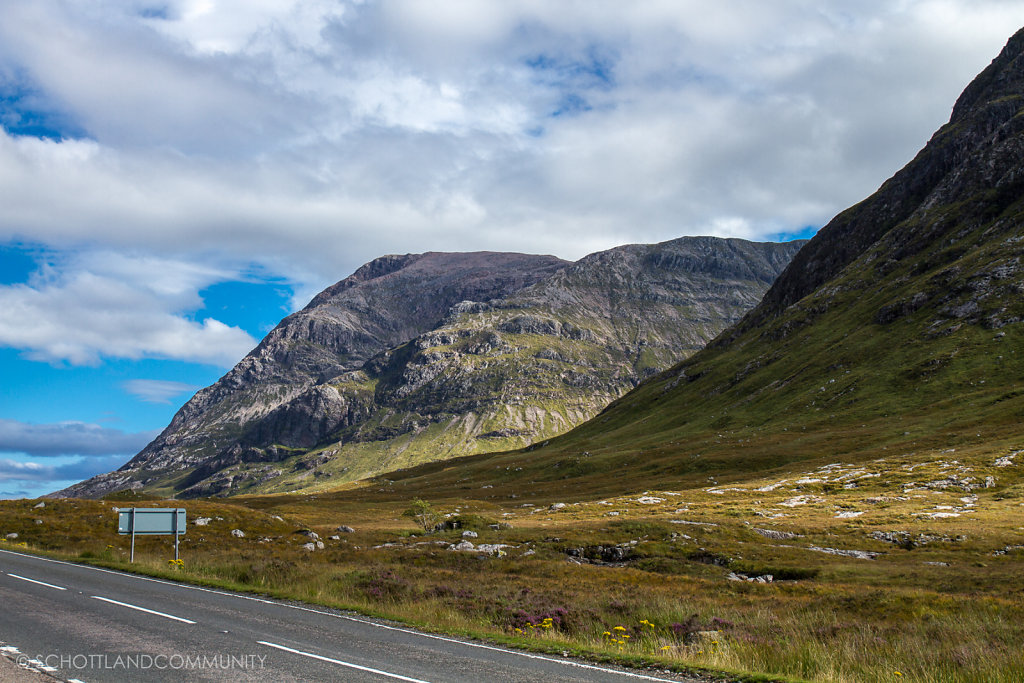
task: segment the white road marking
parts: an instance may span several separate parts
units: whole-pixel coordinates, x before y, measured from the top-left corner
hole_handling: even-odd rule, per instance
[[[7,575],[17,579],[56,589],[59,590],[67,590],[66,588],[25,577],[11,573],[7,572]]]
[[[189,624],[195,624],[196,622],[191,620],[138,606],[99,596],[92,596],[92,598],[125,607],[152,614],[164,617],[170,619]]]
[[[397,674],[363,666],[291,648],[266,641],[256,641],[260,644],[303,656],[355,669],[380,675],[387,677],[412,683],[430,683],[427,681],[408,677]]]
[[[482,649],[579,668],[624,676],[641,680],[663,683],[679,683],[674,679],[660,678],[633,672],[594,665],[566,659],[558,659],[541,655],[442,636],[400,627],[395,627],[361,618],[245,595],[142,576],[96,567],[6,550],[0,550],[0,553],[7,553],[26,558],[66,565],[72,567],[117,575],[121,577],[152,582],[184,589],[204,592],[286,608],[304,611],[425,638],[437,640],[474,648]]]
[[[44,672],[48,673],[52,673],[58,671],[58,669],[54,667],[46,665],[44,662],[38,659],[29,659],[27,663],[32,667]]]

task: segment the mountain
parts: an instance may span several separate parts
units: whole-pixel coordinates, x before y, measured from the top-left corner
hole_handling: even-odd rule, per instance
[[[989,458],[1024,448],[1024,121],[1024,34],[1021,30],[959,97],[948,123],[938,130],[916,157],[868,198],[838,215],[801,250],[755,308],[698,353],[643,383],[585,424],[530,452],[460,462],[460,476],[472,482],[498,467],[510,467],[508,486],[553,492],[571,485],[578,495],[743,479],[773,470],[782,477],[794,463],[838,463],[926,453],[953,453]],[[406,485],[440,487],[452,476],[428,468],[406,473]]]
[[[163,433],[121,469],[74,486],[57,495],[97,496],[128,487],[184,496],[296,490],[336,484],[387,470],[460,455],[520,447],[560,433],[589,418],[640,381],[692,353],[754,305],[804,242],[762,243],[697,236],[653,245],[629,245],[590,255],[573,264],[551,257],[491,253],[388,256],[375,260],[317,296],[305,309],[287,318],[229,373],[186,403]]]

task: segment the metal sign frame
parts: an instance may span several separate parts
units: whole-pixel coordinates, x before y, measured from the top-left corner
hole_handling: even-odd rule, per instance
[[[122,535],[131,535],[131,541],[130,562],[134,562],[135,535],[162,535],[173,534],[174,538],[175,562],[179,557],[179,536],[186,534],[186,508],[118,508],[118,533]]]

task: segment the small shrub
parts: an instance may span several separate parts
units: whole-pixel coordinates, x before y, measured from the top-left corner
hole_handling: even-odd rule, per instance
[[[415,499],[409,508],[402,513],[405,516],[413,518],[422,528],[425,532],[431,531],[438,522],[439,515],[430,503],[421,499]]]

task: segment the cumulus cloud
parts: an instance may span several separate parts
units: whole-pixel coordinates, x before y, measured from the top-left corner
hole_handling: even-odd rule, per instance
[[[248,333],[210,318],[199,321],[189,320],[182,312],[201,308],[200,288],[230,276],[225,270],[153,257],[136,257],[110,252],[83,252],[73,257],[43,266],[27,283],[0,286],[0,345],[21,349],[32,359],[75,364],[97,364],[102,357],[135,359],[149,357],[191,361],[226,366],[233,365],[257,343]]]
[[[42,140],[0,132],[0,239],[30,238],[61,249],[83,244],[173,256],[177,260],[220,257],[262,264],[309,292],[335,281],[379,254],[430,250],[495,249],[550,253],[569,258],[626,242],[655,241],[691,233],[759,238],[821,224],[868,194],[911,157],[945,119],[956,96],[1024,20],[1024,5],[997,0],[911,0],[899,3],[666,1],[502,2],[398,0],[382,2],[168,0],[157,8],[140,2],[87,4],[40,0],[0,6],[0,90],[34,94],[36,104],[74,124],[76,139]],[[226,330],[186,324],[171,337],[213,339]]]
[[[130,433],[93,424],[73,421],[48,424],[36,424],[0,418],[0,452],[24,454],[33,457],[83,456],[88,457],[120,457],[138,452],[156,436],[158,432]],[[26,463],[28,469],[37,466]]]

